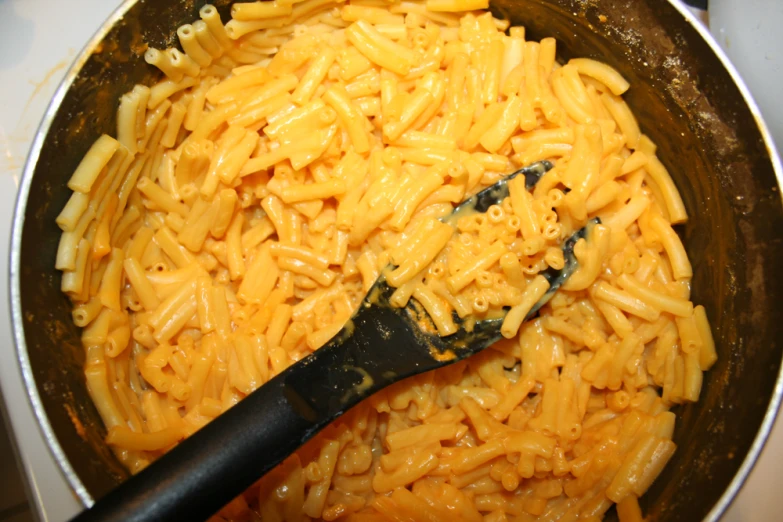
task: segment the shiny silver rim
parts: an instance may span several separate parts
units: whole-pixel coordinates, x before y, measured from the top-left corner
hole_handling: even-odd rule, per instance
[[[35,169],[43,144],[62,101],[81,69],[97,46],[105,37],[110,30],[138,0],[125,0],[112,14],[87,43],[64,77],[46,111],[33,139],[23,172],[13,217],[9,270],[10,282],[11,317],[16,351],[28,397],[47,445],[70,486],[84,505],[90,507],[95,501],[74,470],[57,439],[44,409],[36,384],[26,347],[21,306],[20,273],[22,232],[29,193]]]
[[[783,365],[781,365],[772,395],[760,428],[742,464],[718,501],[703,519],[712,522],[718,521],[724,514],[743,486],[760,455],[774,425],[783,396]],[[710,47],[730,75],[743,97],[755,120],[767,148],[779,187],[783,188],[783,167],[772,137],[758,106],[739,73],[712,35],[681,0],[669,0],[672,5],[701,36]],[[783,192],[780,198],[783,202]]]
[[[63,79],[45,113],[32,143],[22,176],[14,214],[9,268],[12,326],[17,355],[29,399],[46,443],[70,486],[84,505],[90,507],[95,501],[72,467],[57,439],[43,407],[27,352],[21,308],[20,271],[21,240],[28,197],[35,169],[42,146],[55,116],[65,95],[84,64],[97,46],[111,29],[138,0],[125,0],[113,13],[86,45]],[[755,120],[766,145],[779,187],[783,188],[783,167],[772,137],[756,103],[738,72],[707,29],[680,0],[669,0],[672,5],[707,43],[729,73],[742,95]],[[712,522],[720,519],[740,490],[757,460],[772,430],[783,396],[783,366],[781,366],[773,393],[761,426],[742,464],[727,488],[704,519]],[[783,189],[780,196],[783,202]]]

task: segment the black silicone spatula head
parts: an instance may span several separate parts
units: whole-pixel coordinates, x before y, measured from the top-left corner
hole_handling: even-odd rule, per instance
[[[402,379],[448,365],[480,352],[501,338],[502,316],[483,320],[461,319],[455,312],[452,318],[459,327],[456,333],[445,337],[437,335],[437,328],[422,306],[413,298],[402,308],[394,307],[390,302],[395,289],[390,287],[382,276],[374,285],[347,326],[331,341],[312,356],[323,354],[324,365],[311,364],[288,376],[285,383],[287,397],[303,407],[312,419],[333,419],[361,400]],[[564,267],[558,270],[550,268],[542,273],[551,286],[527,314],[526,321],[534,317],[576,270],[578,263],[574,254],[574,245],[580,239],[586,237],[590,228],[599,221],[597,217],[571,236],[563,245]]]
[[[445,366],[483,350],[501,337],[502,317],[462,320],[454,314],[454,321],[459,327],[455,333],[441,338],[423,307],[413,298],[402,309],[390,305],[393,290],[382,275],[372,287],[354,315],[342,330],[324,346],[279,374],[201,430],[181,443],[142,472],[128,480],[74,520],[137,521],[205,520],[335,419],[362,400],[401,379]],[[492,205],[499,204],[509,195],[508,179],[524,174],[528,190],[553,166],[545,160],[519,170],[460,204],[454,212],[486,212]],[[527,318],[534,316],[578,267],[573,251],[576,240],[586,236],[590,224],[574,234],[563,244],[564,266],[559,270],[549,269],[543,273],[550,285],[549,291],[531,308]]]

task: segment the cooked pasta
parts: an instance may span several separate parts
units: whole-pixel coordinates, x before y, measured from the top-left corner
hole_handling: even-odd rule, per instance
[[[597,520],[615,503],[621,522],[642,520],[638,501],[675,452],[673,405],[698,400],[704,372],[717,360],[705,309],[690,302],[692,267],[673,226],[688,219],[674,182],[621,96],[631,86],[611,66],[586,58],[557,63],[555,40],[526,41],[524,31],[486,13],[487,0],[372,1],[281,0],[234,4],[226,26],[213,6],[202,7],[199,20],[176,31],[183,49],[149,50],[144,58],[166,76],[152,87],[138,86],[119,100],[116,137],[100,136],[67,183],[74,194],[56,220],[63,231],[56,262],[85,348],[87,387],[108,430],[107,444],[134,474],[292,364],[324,345],[338,332],[380,274],[394,287],[393,304],[419,300],[443,336],[456,331],[456,318],[504,317],[501,341],[468,360],[397,383],[353,408],[212,519],[283,521]],[[529,192],[521,176],[509,182],[510,196],[486,212],[440,221],[458,202],[525,164],[546,159],[555,164]],[[562,241],[595,217],[602,219],[573,248],[580,268],[531,322],[523,319],[550,286],[541,272],[564,267]]]

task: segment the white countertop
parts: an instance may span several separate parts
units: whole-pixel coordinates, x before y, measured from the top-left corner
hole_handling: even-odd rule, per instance
[[[0,0],[0,126],[0,245],[8,245],[13,206],[21,173],[30,143],[50,99],[71,63],[88,40],[118,4],[120,0]],[[28,480],[31,504],[41,520],[55,522],[67,520],[79,510],[80,506],[48,451],[35,421],[24,390],[13,347],[7,298],[0,297],[0,384],[24,471]],[[743,489],[723,520],[727,522],[769,522],[781,520],[779,493],[780,464],[783,460],[783,422],[778,421],[759,461]],[[8,259],[5,250],[0,257],[0,295],[7,296]],[[779,125],[783,116],[778,108],[777,113],[764,116]],[[783,45],[778,45],[774,51],[779,52]]]

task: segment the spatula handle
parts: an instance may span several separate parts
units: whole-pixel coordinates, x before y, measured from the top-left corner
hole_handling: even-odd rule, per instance
[[[314,357],[308,366],[294,365],[258,389],[222,415],[219,422],[209,423],[194,436],[183,441],[160,459],[138,474],[128,479],[73,520],[81,522],[108,521],[117,522],[190,521],[207,519],[294,451],[329,422],[330,416],[317,415],[304,404],[298,405],[296,398],[286,386],[286,379],[297,373],[306,373],[310,377],[319,375],[318,368],[328,362],[322,357]]]
[[[207,519],[340,415],[365,398],[403,377],[440,366],[420,344],[417,326],[402,309],[378,306],[362,306],[346,327],[324,346],[270,380],[220,416],[219,421],[210,423],[178,445],[140,473],[128,479],[72,521],[77,522],[117,522],[190,521]],[[388,295],[393,290],[383,285]],[[396,369],[394,373],[387,372],[388,367]]]

